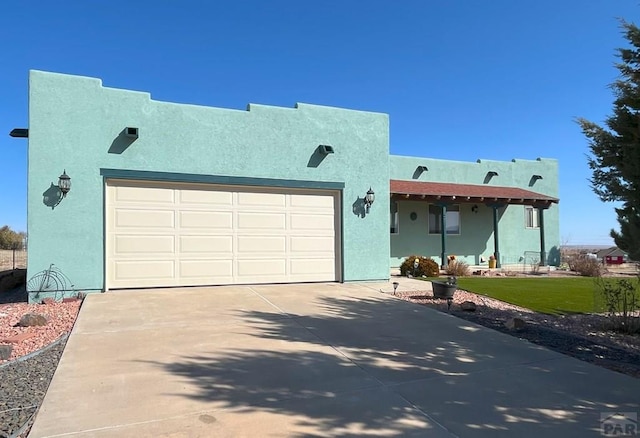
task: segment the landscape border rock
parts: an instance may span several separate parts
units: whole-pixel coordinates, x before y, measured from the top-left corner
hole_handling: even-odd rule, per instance
[[[521,330],[525,328],[526,324],[526,323],[523,319],[514,317],[506,320],[504,324],[508,329],[513,330]]]
[[[476,311],[477,307],[477,305],[472,301],[465,301],[460,304],[460,306],[461,310],[465,311],[472,312]]]
[[[44,326],[48,324],[48,317],[45,315],[34,313],[25,313],[21,318],[17,325],[17,326],[24,327],[40,326]]]

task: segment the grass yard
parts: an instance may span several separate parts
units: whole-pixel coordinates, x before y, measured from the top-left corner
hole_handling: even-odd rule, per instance
[[[603,310],[599,304],[598,294],[599,290],[596,285],[596,279],[585,277],[562,277],[558,278],[540,277],[459,277],[458,286],[465,290],[494,298],[539,312],[551,314],[585,313]],[[614,279],[605,279],[606,282]]]

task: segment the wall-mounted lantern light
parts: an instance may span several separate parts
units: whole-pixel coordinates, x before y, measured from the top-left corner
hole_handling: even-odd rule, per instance
[[[374,202],[375,198],[375,194],[371,187],[370,188],[367,192],[364,198],[364,203],[366,207],[366,211],[368,214],[371,206]]]
[[[71,179],[66,173],[66,168],[63,172],[63,174],[59,176],[58,185],[58,187],[62,194],[63,199],[64,198],[70,190],[71,186]]]

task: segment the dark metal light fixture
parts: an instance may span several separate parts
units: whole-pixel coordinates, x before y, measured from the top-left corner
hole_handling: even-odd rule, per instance
[[[64,198],[70,190],[71,186],[71,179],[66,173],[66,168],[63,172],[63,174],[59,176],[58,185],[58,187],[62,194],[63,199]]]
[[[364,203],[366,207],[366,212],[369,213],[370,208],[373,203],[374,203],[375,199],[375,194],[371,187],[370,188],[367,192],[364,198]]]

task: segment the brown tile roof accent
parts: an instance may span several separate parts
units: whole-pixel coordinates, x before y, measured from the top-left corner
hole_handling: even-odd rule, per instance
[[[478,198],[506,200],[513,200],[514,203],[539,202],[547,202],[558,203],[559,199],[520,188],[496,186],[484,185],[477,185],[450,183],[442,183],[418,181],[390,180],[390,190],[391,194],[413,195],[425,195],[431,197],[437,196],[463,198]]]

